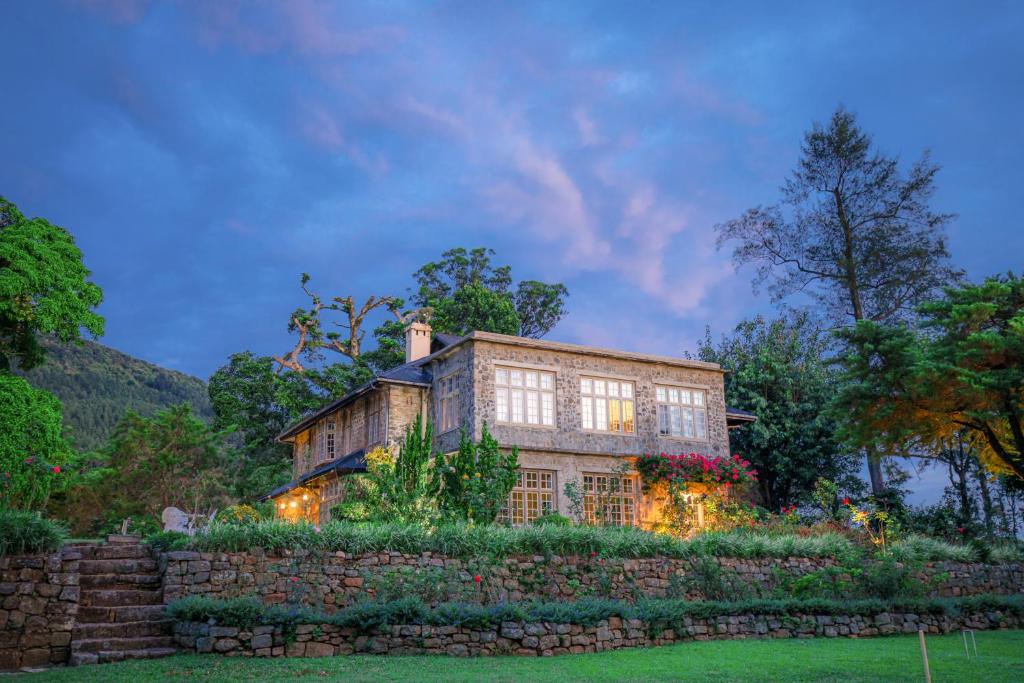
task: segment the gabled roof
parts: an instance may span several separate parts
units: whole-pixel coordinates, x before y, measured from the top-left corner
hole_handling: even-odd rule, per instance
[[[263,501],[276,497],[305,484],[317,478],[333,472],[344,474],[366,472],[365,449],[360,449],[340,458],[323,464],[303,475],[298,479],[276,488],[261,497],[258,501]]]

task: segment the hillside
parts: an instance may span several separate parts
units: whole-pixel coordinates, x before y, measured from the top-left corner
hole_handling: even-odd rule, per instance
[[[32,385],[55,394],[63,404],[63,414],[66,433],[78,450],[89,450],[102,445],[113,427],[129,408],[143,415],[149,415],[166,406],[187,402],[191,404],[197,415],[205,419],[213,418],[205,382],[197,378],[143,361],[98,343],[86,341],[80,345],[46,342],[47,361],[43,366],[21,373]]]

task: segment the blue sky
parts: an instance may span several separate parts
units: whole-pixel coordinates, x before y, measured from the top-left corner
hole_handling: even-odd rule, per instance
[[[1024,7],[1018,3],[743,3],[698,2],[452,3],[189,2],[0,0],[5,31],[0,56],[6,103],[0,111],[0,192],[30,215],[41,215],[72,230],[105,296],[106,344],[160,364],[205,377],[235,351],[282,352],[287,346],[286,316],[299,303],[298,274],[307,270],[323,294],[403,294],[415,268],[453,246],[491,245],[518,277],[564,282],[570,289],[569,315],[550,338],[673,354],[692,348],[707,324],[718,334],[771,304],[714,247],[713,226],[756,204],[771,203],[795,160],[802,132],[842,104],[854,111],[882,149],[912,162],[926,147],[943,167],[933,205],[959,215],[949,232],[953,258],[975,278],[1021,266],[1024,237],[1019,218],[1024,97]]]

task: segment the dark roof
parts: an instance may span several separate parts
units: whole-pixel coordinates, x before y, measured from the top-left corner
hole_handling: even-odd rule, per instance
[[[331,472],[336,472],[340,475],[366,471],[365,450],[360,449],[340,458],[323,464],[303,475],[298,479],[274,489],[257,500],[262,501],[281,495],[295,488]]]
[[[758,420],[755,414],[751,412],[726,406],[726,410],[727,426],[734,426],[750,422]]]
[[[441,333],[435,333],[431,345],[431,351],[432,353],[443,349],[460,341],[463,337],[456,335]]]

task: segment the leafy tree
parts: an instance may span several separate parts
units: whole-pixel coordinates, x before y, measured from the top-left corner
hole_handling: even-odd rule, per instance
[[[310,385],[295,373],[275,374],[271,357],[259,357],[248,351],[231,355],[229,362],[211,375],[208,385],[209,398],[214,412],[213,429],[234,432],[241,462],[235,472],[234,491],[240,498],[251,499],[289,480],[291,472],[290,448],[277,442],[276,438],[288,425],[303,414],[320,406],[323,399],[312,392]]]
[[[782,197],[776,205],[752,208],[740,217],[717,226],[719,246],[731,241],[739,242],[732,253],[735,265],[756,264],[755,287],[767,283],[775,301],[793,294],[809,294],[821,311],[839,327],[865,320],[885,323],[905,317],[917,304],[959,279],[961,273],[950,266],[943,228],[953,217],[931,211],[929,204],[938,168],[926,154],[902,175],[897,160],[874,151],[871,138],[859,128],[853,114],[839,108],[826,128],[816,124],[805,136],[798,166],[781,189]],[[880,494],[884,487],[879,458],[869,451],[868,462],[873,492]]]
[[[0,371],[0,509],[40,510],[44,508],[54,487],[59,487],[67,475],[61,470],[73,455],[61,432],[61,407],[59,401],[48,392],[31,387],[25,380],[8,372]]]
[[[427,522],[436,516],[436,488],[431,480],[430,471],[432,428],[428,422],[424,427],[421,417],[417,414],[416,421],[406,429],[405,439],[396,457],[385,449],[379,448],[367,454],[367,474],[362,487],[371,519],[389,522]]]
[[[850,348],[844,359],[846,377],[836,402],[837,410],[850,416],[845,429],[850,439],[864,445],[879,445],[908,452],[923,448],[938,451],[962,431],[978,450],[980,459],[994,472],[1010,473],[1024,479],[1024,280],[1011,274],[987,279],[981,284],[948,288],[943,298],[919,306],[921,319],[916,330],[901,326],[885,326],[866,320],[841,335]]]
[[[213,429],[194,416],[187,403],[164,410],[147,419],[129,411],[118,425],[105,448],[83,459],[78,468],[74,485],[60,505],[61,512],[72,521],[74,530],[102,531],[129,517],[136,521],[148,520],[151,525],[159,520],[163,509],[172,505],[187,511],[207,513],[230,501],[229,488],[231,469],[240,465],[228,456],[224,433]]]
[[[835,388],[835,375],[826,356],[828,337],[807,313],[795,313],[787,317],[770,320],[759,317],[741,322],[730,336],[725,336],[715,345],[709,331],[699,350],[700,360],[718,363],[730,372],[726,376],[726,401],[731,406],[753,412],[758,420],[730,434],[731,447],[752,463],[758,472],[759,494],[768,509],[810,502],[818,478],[846,483],[855,471],[855,459],[836,441],[834,424],[826,409]]]
[[[486,248],[465,249],[460,247],[446,250],[439,261],[426,264],[413,274],[418,286],[413,300],[418,307],[434,309],[433,327],[436,331],[463,335],[473,329],[536,338],[544,337],[564,316],[568,290],[563,284],[547,284],[530,280],[519,282],[513,292],[510,266],[493,266],[491,262],[494,250]]]
[[[515,484],[518,464],[518,449],[514,447],[504,453],[499,449],[498,442],[490,435],[485,423],[479,442],[475,443],[462,432],[458,451],[450,456],[439,454],[434,459],[434,477],[440,511],[447,517],[482,524],[490,524],[495,521]]]
[[[14,205],[0,196],[0,369],[9,369],[14,361],[23,369],[30,369],[43,363],[44,353],[37,339],[38,335],[51,334],[64,343],[79,339],[82,327],[94,336],[103,334],[104,320],[93,311],[102,301],[101,289],[87,279],[90,274],[82,262],[82,254],[68,231],[41,218],[26,219]]]

